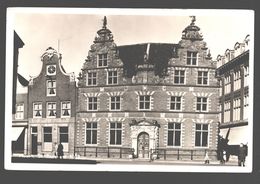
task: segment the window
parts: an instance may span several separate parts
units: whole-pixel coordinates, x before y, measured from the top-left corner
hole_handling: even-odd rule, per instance
[[[248,80],[249,76],[249,67],[248,66],[244,66],[244,87],[249,85],[249,78]]]
[[[117,71],[108,71],[108,84],[117,84],[118,80],[117,73]]]
[[[205,85],[209,84],[208,83],[208,72],[204,71],[198,71],[198,84]]]
[[[56,81],[54,80],[48,80],[47,83],[47,96],[55,96],[56,94]]]
[[[249,105],[249,95],[248,94],[244,96],[244,112],[243,119],[248,119]]]
[[[69,117],[71,114],[71,102],[61,102],[61,116],[65,117]]]
[[[16,108],[15,119],[24,119],[24,104],[16,104]]]
[[[240,89],[241,87],[241,78],[240,71],[236,71],[235,73],[234,71],[234,91]]]
[[[230,101],[226,101],[224,104],[224,124],[226,122],[230,122],[230,103],[231,105]]]
[[[177,84],[184,84],[185,75],[185,71],[183,70],[175,70],[174,77],[174,83]]]
[[[87,123],[86,124],[86,144],[97,144],[97,122],[89,122]]]
[[[44,140],[42,141],[47,142],[52,142],[52,127],[43,127]]]
[[[69,136],[68,133],[68,127],[59,127],[60,138],[59,136],[60,140],[60,142],[63,143],[68,143],[69,138],[68,140]]]
[[[180,146],[181,144],[181,123],[168,123],[168,141],[167,145],[170,146]]]
[[[97,97],[88,97],[88,110],[92,111],[93,110],[97,110]]]
[[[110,108],[112,110],[120,110],[120,96],[112,96],[114,97],[110,97],[111,101]]]
[[[35,102],[33,105],[33,117],[36,118],[41,118],[42,116],[42,103],[40,102]]]
[[[122,123],[115,122],[111,122],[110,125],[110,144],[113,145],[119,145],[121,144],[122,128]]]
[[[47,117],[51,118],[55,118],[56,116],[56,102],[48,102],[47,105]]]
[[[37,127],[31,127],[31,134],[37,134]]]
[[[150,103],[151,97],[148,95],[141,95],[143,96],[139,96],[139,109],[142,110],[150,110]]]
[[[87,73],[87,85],[92,86],[96,85],[97,83],[97,73],[95,72],[91,72]]]
[[[230,76],[226,76],[224,80],[224,93],[227,94],[231,92],[231,83]]]
[[[170,110],[181,110],[181,97],[179,96],[171,96],[170,106]]]
[[[208,145],[208,124],[196,124],[195,142],[195,146],[202,147],[207,147]]]
[[[98,67],[103,67],[107,66],[107,53],[105,54],[98,54]]]
[[[205,97],[197,97],[197,101],[196,110],[199,111],[207,111],[207,98]]]
[[[187,65],[197,65],[197,52],[192,52],[188,51],[187,54]]]
[[[233,121],[237,121],[240,120],[240,106],[241,100],[239,99],[234,99],[233,104]]]

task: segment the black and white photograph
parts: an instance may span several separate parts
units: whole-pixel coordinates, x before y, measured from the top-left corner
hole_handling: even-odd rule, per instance
[[[252,172],[253,158],[253,118],[254,46],[254,10],[182,9],[77,8],[7,8],[6,78],[6,82],[5,127],[5,168],[11,170],[84,171],[173,172],[227,172],[247,173]]]

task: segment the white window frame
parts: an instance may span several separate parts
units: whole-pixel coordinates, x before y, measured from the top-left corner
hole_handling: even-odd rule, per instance
[[[198,64],[198,52],[194,51],[187,51],[187,57],[186,64],[190,66],[197,66]],[[196,63],[194,64],[193,65],[193,60],[194,58]],[[189,56],[189,53],[191,53],[191,56]],[[190,62],[189,64],[188,62],[188,58]],[[194,55],[195,53],[195,57]]]
[[[230,110],[231,105],[231,101],[228,101],[224,102],[224,123],[229,122],[230,122],[231,118],[231,108]]]
[[[53,130],[52,129],[54,129],[50,126],[44,126],[43,128],[42,126],[43,135],[42,139],[43,137],[43,142],[46,143],[52,143],[53,141]],[[44,128],[50,128],[51,130],[51,133],[47,132],[49,133],[46,133],[51,135],[51,141],[46,142],[44,136],[45,138],[46,132],[45,133]]]
[[[178,122],[168,122],[167,125],[167,144],[166,142],[167,147],[175,147],[177,148],[182,147],[182,123]],[[174,144],[175,142],[175,136],[174,136],[176,131],[180,131],[180,145],[176,145]],[[168,138],[169,140],[169,131],[173,131],[174,132],[173,137],[173,145],[169,145]],[[174,128],[173,129],[169,129],[169,124],[172,123]],[[175,126],[176,128],[176,124],[180,124],[180,129],[176,129]]]
[[[20,120],[20,119],[24,119],[24,103],[18,103],[17,105],[16,103],[16,108],[15,119]]]
[[[195,135],[194,140],[194,146],[197,148],[209,148],[209,144],[210,130],[210,126],[209,124],[205,124],[201,123],[195,123],[195,132],[194,137]],[[201,133],[200,136],[200,146],[196,146],[196,132],[199,131]],[[203,134],[205,132],[207,132],[207,146],[202,146]],[[200,130],[197,130],[196,127],[197,124],[200,125],[201,125],[201,126]],[[203,130],[203,125],[207,125],[207,130]]]
[[[107,67],[108,65],[108,53],[99,53],[97,56],[97,66],[98,68]],[[106,60],[106,65],[104,65],[104,63]],[[100,64],[100,60],[102,65],[98,65]],[[105,56],[107,57],[104,57]]]
[[[90,111],[98,111],[98,97],[88,97],[87,100],[88,104],[87,102],[87,110]],[[90,98],[94,98],[92,99],[96,98],[96,102],[94,102],[90,102]],[[89,107],[90,103],[92,103],[92,109],[89,109]],[[95,109],[93,109],[95,103],[97,108]]]
[[[56,96],[57,92],[57,88],[55,87],[57,87],[56,80],[47,80],[46,84],[47,90],[46,88],[47,92],[46,90],[47,96]],[[49,89],[54,89],[54,94],[49,94]],[[54,85],[51,87],[49,87],[49,82],[53,83]]]
[[[208,71],[199,71],[198,70],[197,83],[199,85],[208,85],[209,83],[209,72]],[[207,83],[205,84],[204,83],[204,79],[206,78],[207,79]],[[201,83],[199,83],[199,78],[201,78]],[[201,72],[202,74],[200,77],[199,74]],[[205,72],[207,73],[206,77],[205,74],[204,76]]]
[[[121,146],[123,141],[122,139],[123,137],[122,138],[123,132],[123,124],[122,122],[118,122],[114,121],[116,122],[110,122],[109,125],[109,145],[116,146]],[[120,130],[121,132],[121,140],[120,144],[116,144],[117,140],[117,130]],[[115,140],[115,144],[111,144],[111,131],[112,129],[115,133],[115,138],[114,136]],[[115,123],[115,128],[111,128],[111,123]],[[121,124],[121,128],[119,128],[118,129],[117,124]]]
[[[98,123],[96,122],[86,122],[85,125],[85,145],[87,145],[96,146],[98,143]],[[91,143],[87,143],[87,130],[90,130],[91,132]],[[93,143],[93,131],[96,131],[96,143]],[[91,127],[89,128],[87,128],[87,124],[91,124]],[[96,123],[96,128],[93,127],[93,124]]]
[[[183,70],[176,69],[175,71],[174,69],[174,75],[173,80],[174,84],[181,85],[185,84],[186,80],[186,72],[187,71]],[[177,74],[179,75],[176,74],[177,70],[179,72],[183,72],[182,71],[184,72],[184,75],[181,75],[181,73]],[[178,81],[180,82],[176,83],[175,81],[175,77],[178,77]],[[184,83],[180,83],[182,77],[184,77],[183,82]]]
[[[43,105],[42,102],[34,102],[33,105],[33,118],[42,118],[43,114],[43,110],[42,112],[43,107],[42,109]],[[41,115],[42,116],[36,116],[36,113],[38,112],[34,113],[36,112],[34,111],[39,111]],[[39,109],[35,109],[35,105],[39,105],[38,106],[40,105],[41,108],[38,110]]]
[[[71,101],[62,101],[61,104],[61,117],[71,117]],[[68,110],[69,115],[63,115],[63,110],[67,110],[66,109]],[[64,108],[63,109],[63,105],[66,103],[68,106],[69,104],[69,108]]]
[[[59,142],[65,143],[69,143],[69,127],[67,126],[60,126],[58,127],[59,133]],[[61,135],[67,135],[68,137],[68,141],[67,142],[61,141]],[[61,132],[61,130],[60,132],[61,128],[67,128],[68,131],[66,132]]]
[[[107,73],[107,85],[114,85],[118,84],[118,71],[116,70],[108,70]],[[109,79],[111,79],[111,83],[109,83]],[[110,72],[112,72],[111,75],[112,73],[111,77],[109,74],[110,74]],[[116,79],[116,83],[115,81]]]
[[[151,106],[152,96],[151,95],[139,95],[138,98],[138,110],[146,111],[144,110],[148,111],[151,110]],[[148,103],[148,101],[145,100],[145,97],[148,96],[149,96],[149,104],[149,109],[143,108],[143,109],[140,108],[141,98],[142,97],[144,97],[144,102],[143,100],[142,103],[145,103],[143,105],[145,108],[145,104]]]
[[[110,111],[121,111],[121,96],[110,96]],[[114,103],[115,107],[115,109],[112,109],[112,103]],[[119,109],[116,108],[116,107],[119,102]],[[112,102],[112,98],[115,98],[114,102],[113,100]],[[119,98],[119,101],[116,100],[116,98]]]
[[[208,112],[208,101],[209,101],[208,97],[201,97],[197,97],[196,100],[196,111],[199,112]],[[206,108],[206,110],[203,110],[203,105],[205,105],[206,102]],[[200,109],[197,109],[197,105],[200,104]],[[207,101],[205,102],[203,102],[203,99],[207,99],[205,100]],[[199,98],[201,99],[201,101],[198,101]]]
[[[169,105],[169,110],[172,111],[181,111],[182,109],[182,96],[170,96]],[[180,109],[176,109],[177,103],[180,103]],[[175,109],[171,109],[171,106],[173,102],[174,104]],[[176,98],[180,98],[180,102],[177,101]],[[172,101],[172,98],[175,98],[175,101]]]
[[[46,117],[49,118],[56,118],[57,116],[57,103],[55,102],[47,102],[46,105]],[[54,112],[55,116],[50,116],[49,114],[49,110],[54,110]],[[51,105],[52,103],[52,108],[54,104],[55,106],[55,108],[49,109],[49,105]]]
[[[97,86],[97,76],[97,72],[93,72],[95,71],[91,72],[87,72],[86,76],[87,75],[86,79],[87,77],[86,84],[87,82],[87,86]],[[91,80],[91,84],[89,84],[89,80]],[[94,73],[96,76],[94,78],[93,75]],[[95,84],[93,84],[94,82],[95,80]],[[91,75],[91,76],[88,75],[92,74]]]

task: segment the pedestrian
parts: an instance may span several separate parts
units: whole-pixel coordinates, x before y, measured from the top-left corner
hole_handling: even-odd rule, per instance
[[[222,161],[224,165],[227,160],[226,153],[226,152],[227,151],[223,150],[223,161]]]
[[[246,152],[246,145],[245,147],[243,143],[241,143],[239,148],[238,157],[238,166],[243,166],[244,168],[245,164]]]
[[[57,153],[58,145],[55,141],[54,146],[54,153],[55,159],[57,157]]]
[[[64,155],[63,151],[63,147],[62,143],[59,143],[57,150],[58,158],[58,159],[62,158],[63,160],[63,155]]]
[[[204,159],[204,163],[207,164],[209,164],[210,160],[209,161],[208,151],[206,151]]]

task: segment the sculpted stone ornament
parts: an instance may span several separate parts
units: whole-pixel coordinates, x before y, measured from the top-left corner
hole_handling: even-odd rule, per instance
[[[101,29],[98,31],[96,36],[94,40],[94,43],[98,43],[113,42],[113,36],[110,30],[108,29],[107,28],[107,20],[106,15],[103,20],[103,24],[102,29]]]
[[[199,27],[195,25],[196,17],[194,16],[190,16],[191,20],[191,22],[189,26],[185,28],[183,32],[182,33],[182,39],[187,39],[192,41],[199,40],[203,40],[202,34],[199,33],[200,29]]]
[[[45,52],[41,57],[42,60],[45,56],[47,56],[49,60],[55,55],[59,56],[58,55],[58,54],[56,50],[51,47],[48,47]]]

